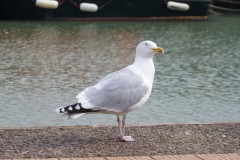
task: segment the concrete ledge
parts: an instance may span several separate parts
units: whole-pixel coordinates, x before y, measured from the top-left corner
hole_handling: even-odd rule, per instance
[[[12,129],[0,128],[0,159],[29,158],[62,158],[85,157],[109,157],[132,156],[146,156],[179,155],[184,155],[191,154],[195,155],[210,154],[217,154],[240,153],[240,123],[225,123],[221,124],[177,124],[165,125],[143,126],[133,126],[127,127],[127,134],[132,136],[138,141],[128,143],[115,141],[118,133],[116,126],[105,126],[93,127],[89,126],[59,127],[42,127],[32,128]]]

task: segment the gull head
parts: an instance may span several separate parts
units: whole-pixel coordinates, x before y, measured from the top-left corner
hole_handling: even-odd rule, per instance
[[[164,49],[160,47],[157,46],[154,42],[147,40],[148,41],[144,41],[138,44],[136,48],[136,56],[139,56],[147,58],[151,58],[156,54],[154,53],[162,54],[164,53]]]

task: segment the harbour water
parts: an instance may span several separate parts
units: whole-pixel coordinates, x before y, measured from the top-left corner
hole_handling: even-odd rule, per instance
[[[226,16],[211,16],[209,21],[197,22],[81,22],[21,21],[0,21],[0,127],[19,127],[65,125],[116,125],[116,117],[112,115],[87,115],[75,120],[66,120],[54,112],[55,108],[77,102],[75,96],[86,87],[93,85],[105,75],[132,63],[134,58],[135,46],[141,41],[148,39],[154,41],[160,46],[165,48],[165,54],[154,58],[156,73],[151,97],[144,107],[129,114],[127,118],[127,123],[133,125],[139,125],[169,123],[203,123],[226,122],[240,122],[240,21],[239,16],[230,15]]]

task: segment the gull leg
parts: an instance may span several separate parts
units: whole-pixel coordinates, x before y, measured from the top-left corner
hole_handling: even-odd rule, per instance
[[[122,134],[121,141],[129,142],[136,141],[130,136],[124,136],[125,132],[126,119],[126,115],[124,115],[122,121],[122,127],[121,131],[122,129]]]
[[[123,116],[122,123],[122,133],[124,137],[125,132],[126,118],[126,116]]]
[[[122,126],[122,122],[119,115],[118,117],[117,115],[118,128],[120,133],[118,137],[116,138],[119,140],[121,140],[121,137],[123,137]]]

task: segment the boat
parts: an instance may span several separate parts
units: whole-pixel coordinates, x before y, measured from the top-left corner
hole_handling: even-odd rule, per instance
[[[212,0],[212,2],[209,6],[209,8],[210,12],[218,14],[229,13],[240,14],[240,0]]]
[[[122,20],[126,21],[137,20],[208,20],[208,8],[211,0],[83,0],[16,0],[0,0],[0,19],[3,20],[63,20],[98,21]]]

